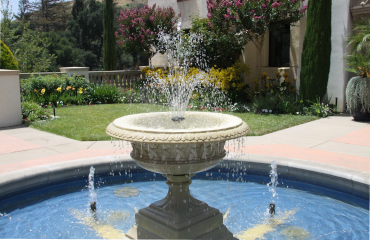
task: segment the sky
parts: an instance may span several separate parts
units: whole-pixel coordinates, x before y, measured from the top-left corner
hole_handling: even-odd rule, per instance
[[[9,0],[9,7],[12,6],[12,12],[15,14],[19,13],[18,12],[18,0]]]

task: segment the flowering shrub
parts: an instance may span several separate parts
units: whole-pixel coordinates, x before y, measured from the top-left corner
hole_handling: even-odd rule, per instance
[[[202,92],[213,91],[211,90],[215,88],[221,89],[224,94],[232,101],[243,100],[244,98],[244,91],[250,86],[246,85],[240,75],[245,74],[247,77],[250,73],[250,66],[243,64],[239,61],[238,61],[230,67],[223,69],[213,67],[207,73],[198,68],[193,67],[189,68],[184,77],[182,70],[178,69],[173,76],[172,74],[169,80],[169,75],[170,71],[161,69],[153,69],[145,68],[142,70],[148,78],[159,78],[164,80],[161,84],[150,82],[149,85],[152,89],[156,89],[158,93],[163,93],[163,88],[168,84],[174,81],[184,81],[185,84],[191,84],[195,82],[195,79],[200,79],[200,85],[199,87],[203,89],[208,88],[208,90]],[[193,100],[199,97],[206,97],[195,91],[192,97]]]
[[[281,70],[276,72],[276,78],[274,78],[268,77],[266,73],[264,71],[261,77],[262,84],[263,88],[258,91],[258,87],[257,89],[257,93],[262,93],[263,96],[270,95],[278,94],[285,95],[296,95],[296,90],[295,86],[296,80],[295,78],[293,82],[288,76],[290,75],[287,73],[282,73],[282,68]],[[254,83],[256,83],[256,88],[258,85],[258,81]]]
[[[22,119],[23,123],[28,123],[39,120],[45,120],[49,118],[50,118],[50,114],[48,112],[41,108],[41,107],[38,103],[28,102],[23,102],[21,103],[22,115]]]
[[[129,52],[137,51],[137,52],[146,54],[149,57],[153,56],[157,51],[160,51],[161,46],[157,39],[159,31],[163,31],[167,33],[172,33],[175,29],[174,25],[176,22],[174,9],[170,7],[166,8],[156,7],[155,3],[151,8],[147,4],[141,9],[126,9],[121,11],[119,16],[117,19],[120,25],[120,30],[115,33],[118,41],[117,42],[118,46]]]
[[[82,104],[87,96],[87,92],[90,87],[89,82],[84,78],[80,76],[70,77],[69,78],[64,75],[60,76],[56,75],[49,75],[47,76],[31,76],[30,78],[21,80],[21,95],[22,101],[30,101],[38,103],[43,106],[47,106],[51,104],[57,106],[57,101],[62,101],[66,103]]]
[[[204,54],[208,61],[208,67],[215,66],[215,65],[219,68],[224,68],[231,67],[232,64],[236,62],[241,54],[242,49],[244,48],[245,42],[242,35],[235,35],[235,32],[231,31],[223,31],[222,29],[216,28],[211,27],[209,19],[204,19],[193,17],[192,20],[192,27],[189,32],[192,34],[196,34],[202,37],[202,41],[196,43],[192,42],[188,45],[196,45],[194,50],[198,51],[200,49],[204,50]],[[197,65],[198,61],[193,61],[193,66],[199,67],[201,66]],[[186,40],[188,39],[183,39],[185,43],[190,42]]]
[[[321,103],[320,98],[321,97],[316,97],[316,102],[309,101],[310,104],[311,102],[311,106],[307,109],[304,109],[309,111],[307,112],[313,115],[325,118],[325,117],[333,115],[334,110],[333,109],[332,107],[327,104]]]

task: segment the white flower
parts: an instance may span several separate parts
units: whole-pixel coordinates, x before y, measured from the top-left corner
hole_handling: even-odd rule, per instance
[[[269,110],[269,113],[272,113],[272,110]]]

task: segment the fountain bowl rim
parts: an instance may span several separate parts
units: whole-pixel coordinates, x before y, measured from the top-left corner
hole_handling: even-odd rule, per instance
[[[114,138],[132,142],[152,143],[173,144],[185,144],[194,143],[213,142],[215,143],[232,139],[244,136],[250,131],[249,125],[236,116],[220,113],[198,112],[188,112],[188,115],[205,117],[204,116],[222,119],[223,123],[226,123],[218,127],[188,130],[190,129],[171,130],[157,129],[152,128],[148,129],[140,127],[135,127],[133,123],[137,118],[144,117],[148,118],[152,115],[159,114],[168,114],[169,119],[170,117],[169,112],[154,112],[150,113],[145,113],[129,115],[116,119],[106,127],[106,134]]]

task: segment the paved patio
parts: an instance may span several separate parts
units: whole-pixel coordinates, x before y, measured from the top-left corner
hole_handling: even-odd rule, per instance
[[[246,137],[241,141],[230,141],[227,147],[230,153],[237,152],[252,156],[260,156],[285,158],[296,159],[328,164],[364,172],[370,173],[370,122],[355,122],[348,114],[342,114],[337,116],[333,116],[258,137]],[[116,146],[110,141],[78,141],[23,126],[18,126],[7,128],[0,128],[0,174],[37,166],[103,156],[129,154],[132,147],[126,142],[121,146]],[[239,145],[243,141],[243,146]]]

